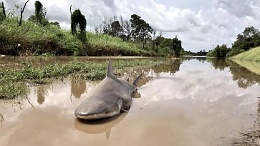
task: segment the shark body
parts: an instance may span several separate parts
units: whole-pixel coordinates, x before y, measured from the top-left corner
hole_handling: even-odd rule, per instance
[[[75,110],[75,116],[80,119],[90,120],[94,120],[99,119],[111,117],[117,115],[122,111],[126,111],[129,110],[132,102],[132,97],[136,91],[136,85],[142,74],[137,77],[133,83],[134,84],[131,84],[123,80],[119,79],[114,75],[111,62],[111,59],[109,59],[109,62],[106,76],[96,87],[82,102]]]

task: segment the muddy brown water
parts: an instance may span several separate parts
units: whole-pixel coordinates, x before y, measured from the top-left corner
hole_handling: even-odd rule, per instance
[[[112,146],[116,145],[131,146],[159,146],[203,146],[232,145],[232,142],[239,137],[241,132],[249,131],[253,124],[256,118],[260,92],[260,80],[259,75],[256,75],[232,62],[227,62],[223,60],[210,60],[189,58],[184,60],[172,60],[167,63],[146,69],[145,76],[140,84],[139,91],[141,97],[133,99],[132,107],[128,113],[124,113],[109,119],[89,122],[77,120],[74,115],[74,110],[81,102],[89,92],[95,88],[99,81],[71,80],[57,81],[50,85],[35,86],[31,88],[31,92],[27,98],[21,97],[13,101],[0,101],[0,146],[44,146],[48,145],[57,146],[79,146],[83,145],[100,146]]]

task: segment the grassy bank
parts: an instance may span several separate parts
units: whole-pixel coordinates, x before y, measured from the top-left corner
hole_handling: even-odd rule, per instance
[[[20,27],[18,24],[18,20],[15,18],[8,18],[0,23],[0,54],[11,55],[39,55],[43,54],[64,55],[73,55],[77,56],[84,55],[98,56],[107,55],[112,55],[135,56],[152,56],[156,55],[154,52],[150,51],[143,50],[141,46],[137,44],[129,42],[124,41],[119,38],[112,37],[107,35],[95,34],[87,31],[87,43],[83,43],[75,36],[71,34],[69,30],[65,30],[61,29],[54,25],[41,26],[29,21],[24,21]],[[22,46],[20,47],[16,46],[19,44]]]
[[[42,66],[38,67],[34,67],[28,63],[27,65],[20,69],[14,70],[5,70],[0,73],[0,99],[7,99],[14,98],[20,95],[25,95],[29,92],[28,86],[32,83],[51,83],[52,79],[61,78],[65,77],[69,75],[76,76],[84,79],[91,80],[98,80],[104,78],[106,74],[107,70],[107,62],[103,63],[95,63],[88,61],[84,62],[76,61],[72,61],[67,63],[56,63]],[[144,66],[156,64],[156,62],[149,60],[145,59],[139,60],[136,59],[131,61],[127,60],[117,60],[113,61],[113,67],[116,74],[123,73],[123,69],[129,67]]]
[[[250,49],[250,50],[239,54],[235,56],[230,58],[230,59],[235,60],[251,61],[260,62],[260,47],[255,47],[257,48]]]

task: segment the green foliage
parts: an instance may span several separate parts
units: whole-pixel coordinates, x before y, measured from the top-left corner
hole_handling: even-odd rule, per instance
[[[180,54],[183,49],[182,47],[181,40],[178,39],[177,36],[176,37],[172,39],[172,48],[174,52],[175,56],[176,57],[180,57]]]
[[[232,50],[229,48],[224,44],[220,46],[218,45],[212,50],[210,50],[207,54],[208,57],[224,58],[228,55],[227,54]]]
[[[4,2],[1,2],[0,9],[0,22],[4,20],[6,18],[6,14],[5,9]]]
[[[119,37],[120,33],[124,30],[123,29],[120,24],[119,21],[115,21],[111,23],[111,32],[107,33],[110,35]]]
[[[72,13],[71,18],[71,31],[73,35],[78,35],[78,38],[84,43],[86,42],[86,26],[87,22],[84,15],[82,15],[80,10],[78,10],[80,9],[76,10]],[[80,31],[79,34],[77,34],[77,27]]]
[[[86,28],[86,20],[84,15],[82,15],[80,10],[78,9],[74,11],[71,16],[71,28],[72,34],[76,34],[77,32],[77,28],[79,28],[80,32],[84,32]]]
[[[150,33],[154,32],[153,31],[152,27],[139,16],[135,14],[133,14],[132,16],[131,14],[131,18],[130,20],[132,29],[131,33],[132,39],[138,41],[136,40],[140,40],[145,43],[145,41],[148,37],[149,39]]]
[[[37,23],[41,23],[42,17],[43,17],[42,14],[43,6],[41,2],[39,1],[35,1],[35,11],[36,21]]]
[[[245,51],[246,50],[240,49],[230,49],[232,50],[228,52],[226,56],[227,57],[231,57],[241,53]]]
[[[260,47],[255,47],[257,48],[250,49],[250,50],[239,54],[233,57],[231,57],[231,59],[240,60],[253,61],[260,62]]]
[[[255,28],[252,26],[250,27],[245,28],[245,29],[242,34],[238,34],[237,39],[232,46],[232,49],[243,50],[247,51],[248,50],[251,48],[257,47],[260,46],[260,34],[259,30]]]
[[[35,23],[30,21],[25,21],[20,27],[17,23],[18,21],[16,17],[12,18],[9,17],[3,21],[0,25],[0,43],[1,41],[4,49],[0,49],[0,54],[13,55],[39,55],[43,54],[48,53],[56,55],[92,55],[96,56],[107,55],[116,55],[135,56],[139,55],[150,56],[154,56],[156,53],[148,51],[141,50],[139,45],[135,43],[125,42],[118,38],[113,37],[106,35],[96,34],[89,32],[85,35],[89,38],[87,44],[82,43],[77,36],[72,35],[69,31],[61,29],[55,25],[51,25],[49,24],[45,26],[41,25],[35,25]],[[21,44],[21,48],[17,49],[17,44]]]

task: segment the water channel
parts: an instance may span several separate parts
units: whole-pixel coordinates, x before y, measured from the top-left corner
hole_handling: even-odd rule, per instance
[[[139,96],[134,98],[130,111],[109,119],[91,122],[83,122],[76,119],[74,115],[74,110],[81,102],[88,93],[97,85],[99,81],[92,81],[68,79],[51,83],[53,84],[33,86],[27,98],[21,97],[11,101],[5,100],[0,100],[0,146],[44,146],[48,145],[57,146],[79,146],[83,145],[100,146],[112,146],[117,145],[130,146],[134,145],[165,146],[205,146],[230,145],[239,137],[241,132],[250,131],[256,120],[260,93],[260,76],[251,72],[245,68],[231,61],[201,58],[187,58],[179,60],[168,60],[166,64],[162,64],[144,69],[145,75],[139,85]],[[0,65],[9,68],[19,68],[19,61],[11,63],[7,58],[0,60]],[[132,76],[131,72],[139,72],[131,69],[123,75]]]

